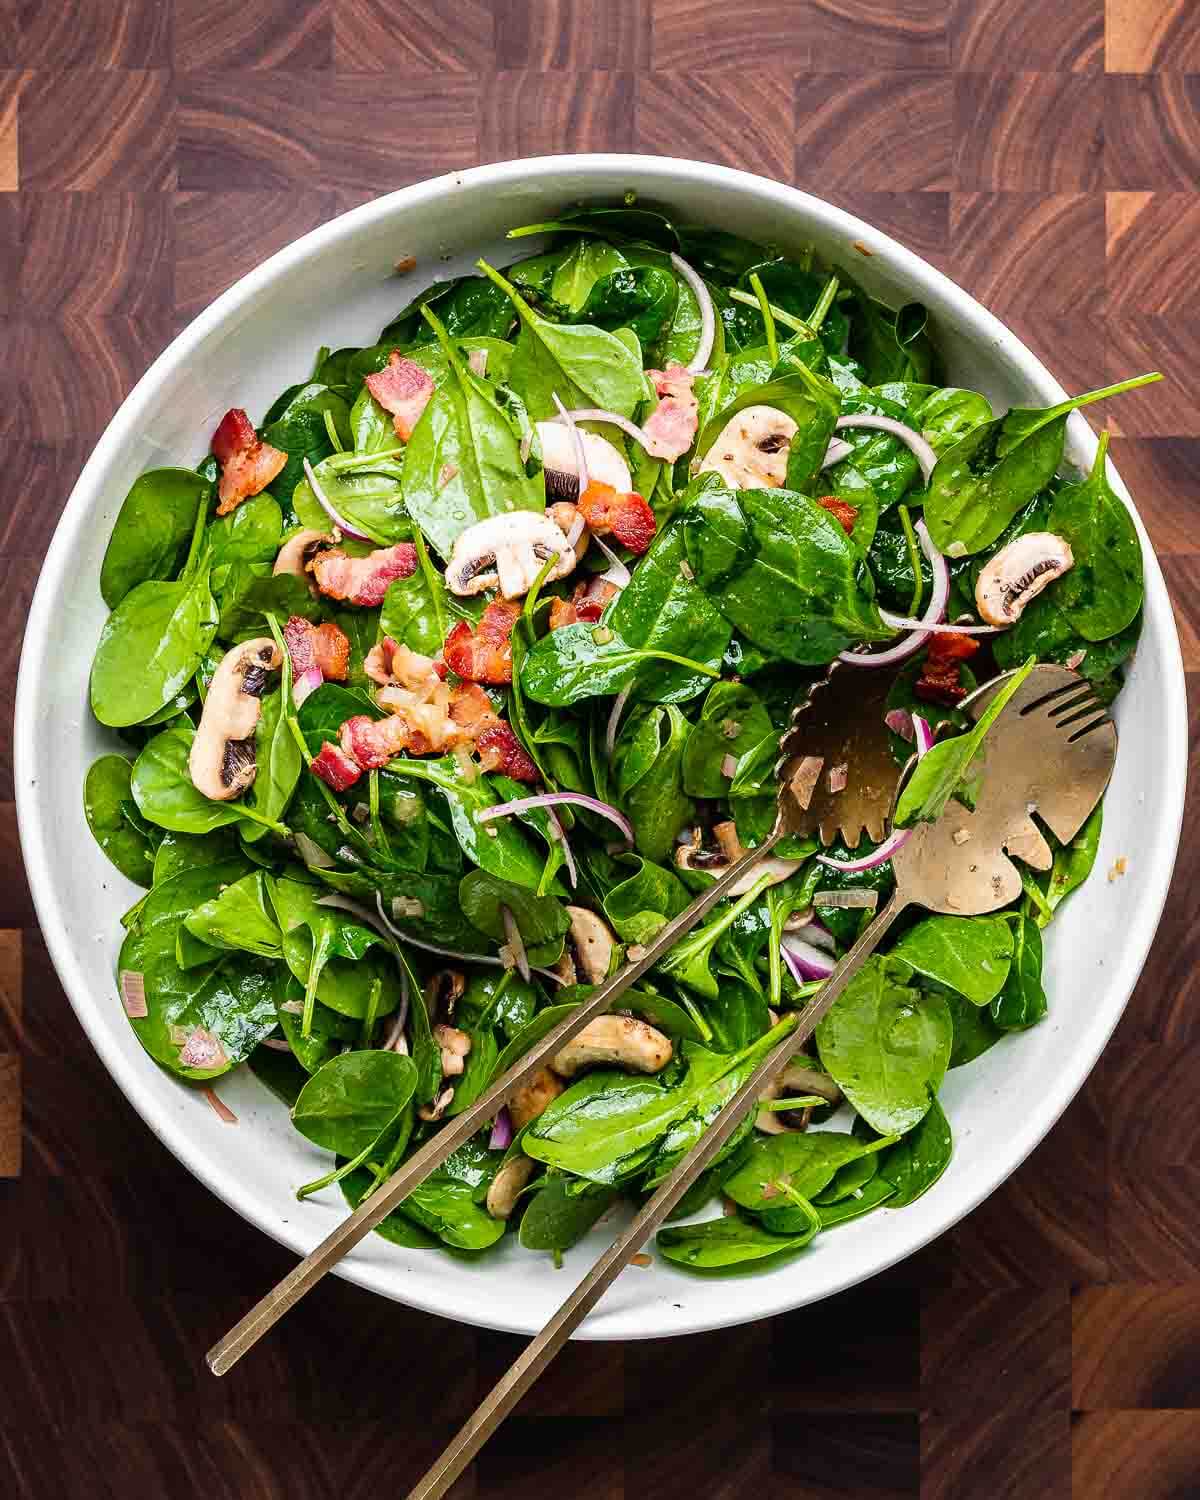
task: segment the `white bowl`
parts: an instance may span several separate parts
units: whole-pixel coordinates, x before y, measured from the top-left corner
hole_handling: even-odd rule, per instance
[[[614,198],[626,189],[670,205],[683,220],[707,223],[787,247],[811,243],[894,303],[915,299],[928,305],[952,381],[982,390],[999,406],[1054,403],[1065,392],[1029,350],[973,299],[918,257],[852,216],[787,186],[709,164],[636,156],[551,157],[477,168],[402,190],[353,211],[302,238],[239,281],[191,324],[156,361],[118,411],[76,484],[51,545],[30,614],[16,698],[16,780],[21,839],[36,908],[55,966],[85,1030],[123,1092],[166,1145],[227,1204],[299,1255],[310,1251],[346,1210],[336,1189],[301,1206],[292,1189],[318,1172],[318,1153],[291,1128],[284,1108],[245,1068],[219,1086],[241,1124],[223,1125],[197,1091],[174,1081],[145,1054],[125,1019],[114,984],[120,914],[138,895],[112,868],[86,829],[81,791],[85,770],[111,742],[88,712],[87,673],[105,614],[98,587],[100,559],[130,481],[148,467],[198,460],[219,415],[232,404],[260,412],[289,383],[303,378],[319,345],[365,344],[425,282],[466,271],[481,252],[494,261],[534,246],[504,244],[508,226],[543,220],[578,198]],[[1140,650],[1117,709],[1122,745],[1109,795],[1096,876],[1064,906],[1046,945],[1050,1017],[1030,1033],[1004,1040],[975,1063],[949,1073],[942,1096],[956,1137],[953,1163],[936,1187],[909,1209],[879,1212],[831,1231],[786,1266],[754,1276],[707,1281],[663,1265],[627,1271],[583,1328],[583,1337],[616,1339],[672,1335],[752,1320],[822,1298],[882,1270],[943,1232],[993,1191],[1039,1142],[1086,1078],[1123,1010],[1152,940],[1170,880],[1182,814],[1186,760],[1185,690],[1179,647],[1164,583],[1139,521],[1146,557],[1145,623]],[[371,1235],[338,1269],[353,1282],[416,1307],[479,1325],[530,1333],[543,1323],[600,1250],[602,1231],[569,1253],[563,1272],[509,1240],[498,1254],[469,1265],[434,1252],[404,1251]],[[1097,440],[1078,413],[1068,426],[1067,458],[1089,468]],[[1103,873],[1119,855],[1129,861],[1127,878],[1108,883]],[[392,266],[410,253],[419,271],[398,281]]]

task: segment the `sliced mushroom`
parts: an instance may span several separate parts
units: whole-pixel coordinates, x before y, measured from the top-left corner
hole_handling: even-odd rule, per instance
[[[546,1066],[538,1070],[527,1083],[515,1090],[508,1100],[508,1109],[514,1132],[518,1132],[532,1120],[540,1116],[553,1100],[563,1092],[565,1087],[558,1075]]]
[[[981,618],[990,625],[1009,626],[1017,620],[1028,603],[1073,566],[1073,555],[1070,545],[1062,538],[1049,532],[1034,532],[1019,537],[1001,550],[981,570],[975,588],[976,604]]]
[[[547,502],[576,500],[578,496],[578,464],[573,436],[567,426],[557,421],[544,421],[537,424],[537,432],[542,451]],[[632,491],[631,472],[624,458],[611,442],[599,435],[579,428],[578,433],[582,442],[590,480],[609,485],[620,494]]]
[[[736,413],[725,426],[700,463],[697,473],[715,472],[735,489],[782,486],[785,482],[791,441],[798,429],[795,421],[777,408],[765,405],[751,405]]]
[[[696,871],[718,876],[750,851],[740,844],[734,822],[728,821],[714,826],[712,832],[717,842],[715,848],[702,843],[703,832],[700,826],[694,829],[691,843],[676,847],[674,858],[677,868],[688,871]],[[778,884],[791,877],[803,862],[771,856],[754,865],[734,883],[728,894],[736,897],[744,894],[766,874],[772,875],[771,884]]]
[[[334,538],[331,534],[308,528],[296,533],[285,542],[278,553],[273,566],[273,575],[292,574],[308,584],[311,588],[315,586],[306,566],[320,546],[333,544]]]
[[[487,1213],[492,1217],[505,1220],[509,1218],[520,1196],[533,1174],[535,1162],[524,1155],[515,1157],[502,1166],[488,1188],[486,1199]]]
[[[194,786],[207,798],[220,801],[236,798],[252,784],[256,776],[255,733],[261,710],[260,700],[270,673],[280,668],[282,657],[272,638],[255,638],[232,648],[222,659],[210,684],[204,706],[201,721],[189,753],[189,773]]]
[[[434,973],[426,983],[424,993],[427,1012],[434,1022],[449,1025],[453,1020],[457,1004],[465,991],[466,981],[464,972],[454,969],[444,969]]]
[[[457,1028],[440,1023],[432,1028],[433,1040],[440,1050],[442,1076],[444,1080],[463,1075],[465,1060],[471,1050],[472,1043],[470,1035]]]
[[[825,1099],[831,1107],[840,1102],[842,1096],[840,1088],[829,1075],[794,1062],[759,1096],[762,1103],[790,1097],[817,1096]],[[761,1133],[774,1134],[804,1131],[808,1126],[813,1106],[794,1111],[774,1111],[760,1108],[754,1124]]]
[[[453,1087],[447,1087],[438,1094],[431,1105],[423,1105],[418,1108],[417,1114],[419,1119],[426,1122],[432,1122],[440,1119],[453,1098],[454,1091]]]
[[[598,984],[608,975],[615,943],[614,936],[602,919],[588,909],[576,906],[566,906],[570,922],[563,953],[553,970],[565,986],[579,983]]]
[[[455,541],[445,575],[447,587],[457,595],[474,595],[497,586],[504,598],[515,599],[527,594],[548,558],[557,553],[559,558],[546,577],[548,582],[567,576],[575,567],[575,554],[562,531],[548,515],[532,511],[517,510],[486,518],[466,529]]]
[[[657,1073],[670,1061],[673,1051],[671,1040],[652,1026],[632,1016],[607,1014],[591,1022],[554,1057],[552,1067],[561,1076],[570,1078],[583,1069],[595,1065],[611,1065],[646,1073]]]

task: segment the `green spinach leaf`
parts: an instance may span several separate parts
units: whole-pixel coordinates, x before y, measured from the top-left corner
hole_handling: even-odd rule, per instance
[[[120,873],[135,883],[145,887],[152,885],[155,851],[152,841],[132,823],[123,810],[123,806],[131,797],[131,763],[120,755],[111,754],[99,757],[89,769],[84,784],[84,809],[89,827],[97,843]]]
[[[1013,938],[1009,922],[1003,916],[978,916],[974,917],[930,916],[909,929],[891,950],[891,957],[902,959],[918,972],[954,990],[976,1005],[985,1005],[993,1000],[1005,984],[1013,956]]]

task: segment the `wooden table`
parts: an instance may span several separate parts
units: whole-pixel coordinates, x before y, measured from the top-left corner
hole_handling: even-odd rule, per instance
[[[1200,671],[1197,547],[1200,177],[1200,5],[1190,0],[354,0],[0,0],[0,315],[4,320],[0,537],[0,694],[11,704],[21,631],[41,556],[87,451],[149,359],[228,283],[299,233],[376,194],[457,166],[550,151],[631,150],[711,158],[797,183],[889,229],[994,308],[1076,389],[1156,366],[1172,381],[1107,408],[1115,457],[1153,534],[1176,604],[1188,669]],[[772,1323],[664,1343],[574,1346],[455,1493],[489,1499],[535,1493],[723,1499],[1167,1500],[1200,1494],[1200,1023],[1193,1022],[1200,885],[1195,804],[1153,959],[1100,1066],[1046,1142],[997,1194],[940,1242],[870,1284]],[[51,970],[19,869],[8,735],[4,735],[0,818],[8,875],[0,909],[0,1494],[51,1500],[112,1496],[260,1500],[399,1495],[509,1359],[519,1342],[421,1316],[330,1279],[229,1379],[210,1379],[200,1354],[292,1260],[213,1198],[144,1129],[91,1052]]]

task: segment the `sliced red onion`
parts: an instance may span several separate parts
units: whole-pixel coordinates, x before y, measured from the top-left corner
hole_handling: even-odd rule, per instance
[[[379,920],[390,935],[398,941],[437,956],[455,959],[465,962],[483,964],[504,967],[503,960],[495,956],[467,952],[429,943],[414,937],[406,931],[393,926],[384,913],[382,893],[376,891]],[[358,907],[356,903],[348,903],[348,909],[361,911],[366,909]]]
[[[897,615],[881,609],[880,613],[883,620],[889,627],[897,629],[919,630],[926,634],[939,634],[980,635],[998,633],[1003,627],[955,623],[934,623]]]
[[[238,1117],[219,1097],[213,1088],[206,1087],[201,1091],[222,1123],[238,1125]]]
[[[547,811],[548,822],[553,836],[560,842],[570,884],[573,890],[577,885],[577,871],[572,850],[565,831],[554,809],[550,807]]]
[[[517,922],[511,910],[505,905],[501,905],[500,910],[508,947],[516,967],[524,980],[528,982],[531,977],[531,970],[524,942]]]
[[[293,700],[295,707],[299,708],[310,694],[322,685],[324,681],[323,671],[318,667],[311,667],[302,672],[293,684]]]
[[[119,987],[125,1012],[130,1019],[146,1018],[149,1014],[145,994],[144,974],[136,971],[122,971],[119,977]]]
[[[780,952],[796,982],[803,983],[817,979],[825,979],[832,973],[836,961],[832,955],[803,940],[792,935],[786,935],[781,939]]]
[[[724,778],[732,780],[736,772],[737,762],[735,757],[731,754],[725,754],[722,759],[720,767],[720,773]]]
[[[828,446],[822,464],[822,468],[829,467],[845,459],[854,451],[852,445],[842,439],[832,439]]]
[[[698,301],[701,317],[701,330],[698,344],[691,360],[686,367],[689,373],[695,374],[705,368],[713,347],[715,332],[715,312],[711,296],[703,279],[681,256],[673,252],[670,256],[671,263],[688,284]]]
[[[949,570],[944,558],[935,546],[923,520],[916,522],[915,529],[923,551],[930,563],[933,579],[930,601],[922,618],[920,627],[896,644],[882,651],[874,652],[845,651],[839,654],[838,660],[848,665],[868,668],[892,664],[906,659],[917,651],[928,638],[931,632],[929,627],[943,618],[949,597],[950,585]]]
[[[606,753],[609,760],[613,758],[619,724],[625,707],[632,690],[632,684],[629,684],[615,696],[609,716],[606,730],[605,743]]]
[[[260,1044],[267,1049],[287,1053],[292,1051],[290,1044],[285,1038],[266,1038]]]
[[[401,1000],[388,1031],[381,1045],[381,1050],[393,1050],[403,1054],[408,1053],[405,1041],[405,1030],[408,1017],[410,998],[408,979],[401,965],[401,985],[402,989]]]
[[[915,737],[916,751],[919,760],[934,744],[934,734],[927,720],[916,714],[912,714],[912,723]]]
[[[834,937],[823,924],[813,919],[793,931],[784,933],[788,940],[794,938],[807,943],[821,950],[832,953],[836,946]]]
[[[652,445],[643,428],[629,419],[616,412],[601,408],[576,408],[564,411],[558,420],[564,422],[573,422],[588,421],[613,425],[649,451]]]
[[[507,1106],[503,1106],[495,1118],[488,1144],[488,1150],[506,1150],[511,1145],[514,1134],[511,1116]]]
[[[601,576],[604,580],[610,582],[619,589],[624,589],[631,582],[631,574],[626,565],[599,535],[593,534],[593,538],[601,550],[609,560],[610,566]]]
[[[887,728],[910,744],[914,740],[913,716],[908,710],[901,708],[896,708],[888,711],[884,718],[884,722]]]
[[[618,809],[590,795],[572,792],[556,792],[535,795],[488,807],[476,814],[476,822],[483,823],[502,816],[515,815],[535,807],[551,807],[561,805],[570,805],[583,807],[611,821],[621,830],[630,846],[635,842],[634,831],[629,821]]]
[[[578,494],[581,500],[591,483],[587,465],[585,447],[576,424],[558,396],[556,392],[552,392],[552,399],[562,421],[568,428],[574,448],[577,466]]]
[[[372,538],[345,520],[328,499],[324,493],[307,456],[303,461],[304,471],[315,498],[332,521],[344,535],[358,540],[372,541]]]
[[[857,413],[839,417],[834,427],[838,430],[859,427],[871,428],[885,431],[895,436],[908,446],[918,460],[924,483],[927,487],[938,457],[932,447],[922,435],[910,426],[889,417],[867,413]],[[831,462],[827,454],[825,463]]]

